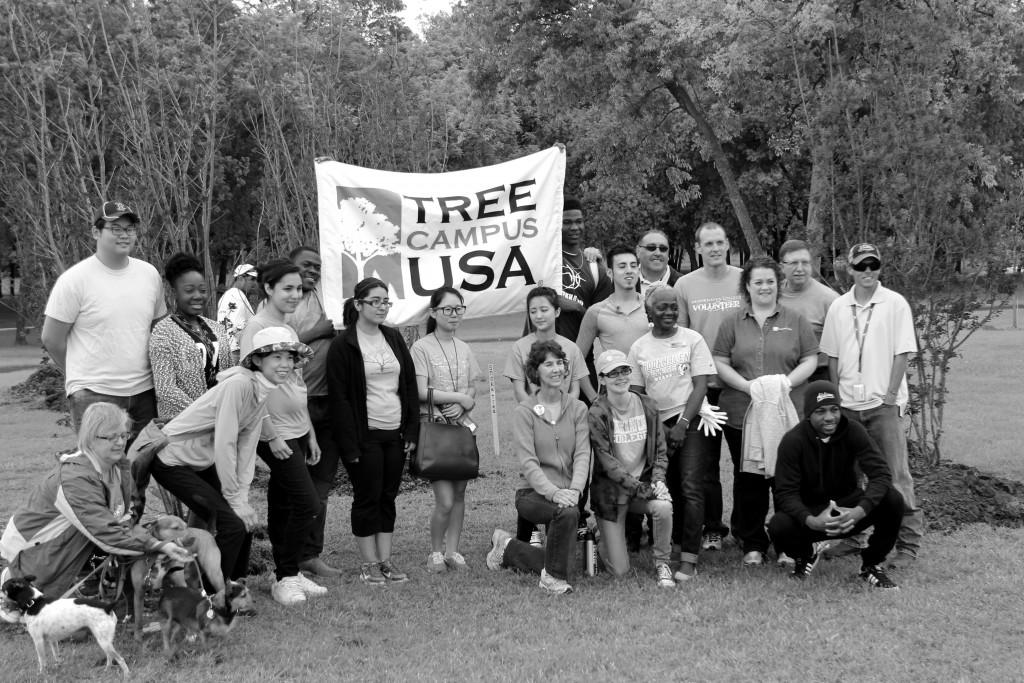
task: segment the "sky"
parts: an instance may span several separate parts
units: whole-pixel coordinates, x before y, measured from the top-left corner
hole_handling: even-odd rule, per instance
[[[453,0],[403,0],[406,8],[400,15],[411,29],[416,33],[421,34],[421,30],[418,18],[422,15],[432,15],[442,11],[447,11],[453,3]]]

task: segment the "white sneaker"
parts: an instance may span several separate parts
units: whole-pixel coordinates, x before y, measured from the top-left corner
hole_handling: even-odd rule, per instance
[[[661,588],[675,588],[676,585],[671,568],[666,563],[659,563],[655,566],[657,577],[657,585]]]
[[[426,568],[429,573],[440,573],[447,570],[447,566],[444,554],[438,551],[430,552],[426,565]]]
[[[542,569],[539,583],[539,587],[553,594],[564,594],[572,592],[572,587],[564,580],[556,578],[547,573],[546,569]]]
[[[300,572],[297,576],[301,589],[306,596],[319,596],[328,594],[328,588],[316,583],[305,576]]]
[[[278,603],[285,606],[291,606],[306,602],[306,596],[297,577],[293,576],[281,578],[272,585],[271,592],[273,599]]]
[[[540,530],[534,530],[531,534],[530,541],[530,545],[536,547],[543,547],[543,541],[542,534]]]
[[[492,535],[492,543],[491,548],[486,557],[485,563],[489,570],[499,570],[501,567],[505,550],[512,537],[510,533],[501,529],[495,529]]]
[[[456,570],[463,570],[468,568],[465,558],[461,553],[455,551],[446,553],[443,558],[444,563],[450,568]]]
[[[777,557],[777,565],[781,567],[790,567],[790,568],[795,566],[795,560],[784,553],[780,552]]]
[[[759,551],[748,551],[743,557],[742,562],[743,566],[748,567],[760,566],[764,564],[764,559],[763,554]]]
[[[723,542],[722,535],[717,532],[709,532],[703,535],[701,547],[703,551],[721,551],[723,548]]]

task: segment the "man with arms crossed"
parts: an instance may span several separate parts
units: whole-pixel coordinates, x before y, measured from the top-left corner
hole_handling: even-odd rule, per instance
[[[161,276],[152,265],[129,256],[136,242],[140,218],[128,205],[117,201],[104,202],[90,231],[96,243],[96,253],[72,266],[58,278],[47,302],[41,338],[42,344],[65,376],[73,426],[77,434],[86,406],[98,402],[110,402],[126,410],[131,418],[133,438],[156,414],[156,401],[148,351],[148,345],[152,323],[166,314]]]
[[[842,412],[849,420],[861,423],[881,450],[891,472],[893,486],[904,498],[904,514],[896,545],[897,552],[889,566],[904,567],[916,560],[924,527],[923,514],[915,499],[902,416],[908,401],[906,374],[909,358],[917,349],[911,308],[903,296],[880,285],[881,255],[874,245],[864,243],[853,246],[848,257],[848,271],[854,282],[853,288],[832,302],[825,323],[819,350],[828,355],[831,381],[838,385],[842,401]]]
[[[679,324],[699,332],[709,346],[714,345],[721,322],[742,306],[742,299],[739,291],[741,269],[725,263],[730,247],[724,227],[710,221],[700,226],[695,233],[696,250],[703,260],[703,266],[679,278],[674,286],[680,301]],[[707,439],[704,467],[704,530],[702,550],[722,550],[722,538],[730,531],[722,522],[723,512],[722,488],[720,479],[721,431]],[[708,378],[707,400],[712,405],[717,405],[722,386],[716,374]]]
[[[321,510],[303,552],[299,565],[301,570],[326,578],[340,576],[341,571],[327,564],[321,557],[324,546],[328,496],[336,476],[340,455],[328,405],[328,392],[326,380],[326,356],[335,332],[333,321],[327,318],[323,308],[320,288],[322,261],[317,250],[309,246],[300,246],[289,252],[289,260],[299,267],[302,281],[303,297],[293,313],[286,316],[285,320],[295,331],[300,341],[311,348],[315,354],[302,369],[302,376],[307,388],[307,403],[310,419],[321,450],[321,456],[317,464],[307,467],[321,503]]]

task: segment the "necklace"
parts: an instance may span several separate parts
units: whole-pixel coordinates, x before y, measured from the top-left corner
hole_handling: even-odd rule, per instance
[[[455,362],[455,370],[453,374],[451,363],[443,346],[435,331],[433,334],[436,342],[438,345],[446,361],[448,368],[450,378],[452,382],[452,391],[459,391],[459,384],[458,384],[460,368],[459,369],[458,352],[454,337],[452,340]]]
[[[571,266],[578,269],[582,267],[583,260],[582,257],[582,252],[573,252],[564,250],[563,248],[562,253],[567,263]],[[574,262],[573,258],[579,262]]]
[[[387,354],[387,342],[382,333],[375,336],[379,337],[379,341],[375,343],[371,335],[360,333],[360,338],[366,342],[367,351],[362,351],[362,344],[360,345],[363,358],[365,362],[371,363],[379,365],[379,371],[382,375],[385,372],[388,359]]]

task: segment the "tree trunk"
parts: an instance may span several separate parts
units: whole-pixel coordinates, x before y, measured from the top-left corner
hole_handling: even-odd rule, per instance
[[[828,180],[827,176],[831,153],[831,148],[824,142],[815,147],[812,153],[812,164],[807,212],[805,225],[807,242],[813,246],[820,249],[824,242],[824,218],[826,210],[826,202],[828,198]]]
[[[676,101],[690,116],[695,122],[700,133],[708,144],[715,167],[724,185],[751,255],[763,255],[765,252],[759,240],[738,185],[735,174],[720,142],[702,110],[690,93],[686,83],[680,83],[673,79],[665,82],[666,88]]]

